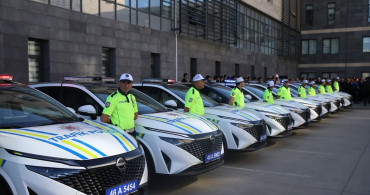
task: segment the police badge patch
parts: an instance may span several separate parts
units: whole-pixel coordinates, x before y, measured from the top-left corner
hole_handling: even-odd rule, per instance
[[[105,107],[108,108],[109,108],[110,104],[110,102],[106,102]]]
[[[192,102],[194,100],[191,98],[190,97],[189,102]]]
[[[233,92],[232,95],[233,97],[235,94],[235,92]]]

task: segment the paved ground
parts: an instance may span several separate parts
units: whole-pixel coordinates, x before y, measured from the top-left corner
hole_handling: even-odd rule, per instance
[[[258,151],[247,153],[235,153],[227,155],[224,165],[212,171],[198,176],[186,177],[179,177],[157,176],[149,187],[149,194],[266,194],[305,194],[309,195],[316,194],[328,195],[333,194],[343,194],[347,195],[354,194],[370,194],[370,109],[356,109],[352,108],[330,116],[317,123],[313,123],[307,128],[294,131],[294,135],[284,138],[269,140],[269,146]]]

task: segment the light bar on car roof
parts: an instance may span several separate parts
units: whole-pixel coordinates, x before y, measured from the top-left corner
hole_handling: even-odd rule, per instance
[[[147,79],[142,79],[143,84],[144,82],[147,83],[162,83],[164,82],[169,83],[173,83],[176,81],[173,79],[168,79],[152,78],[145,78]]]
[[[85,83],[98,82],[102,82],[102,78],[100,77],[92,77],[86,76],[88,77],[71,76],[64,76],[64,81],[71,81]]]
[[[0,74],[0,80],[11,81],[13,80],[13,76],[9,75],[2,74],[1,76]]]
[[[236,80],[224,80],[225,83],[236,83]]]

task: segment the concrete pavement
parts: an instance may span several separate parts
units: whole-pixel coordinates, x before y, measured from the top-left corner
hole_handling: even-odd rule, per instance
[[[149,194],[156,194],[268,194],[305,194],[309,195],[316,194],[370,194],[370,110],[354,109],[347,109],[321,120],[304,129],[295,130],[293,135],[289,137],[269,140],[269,146],[255,152],[226,154],[224,165],[214,170],[198,176],[184,177],[156,176],[149,185]]]

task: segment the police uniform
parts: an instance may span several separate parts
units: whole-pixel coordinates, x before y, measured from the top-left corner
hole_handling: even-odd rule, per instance
[[[243,108],[245,104],[244,99],[244,95],[242,91],[237,87],[235,87],[231,90],[230,95],[230,96],[234,98],[233,105],[234,106],[238,106]]]
[[[321,94],[325,94],[326,93],[325,90],[324,86],[320,85],[319,84],[318,90],[320,93]]]
[[[308,89],[308,95],[312,96],[316,96],[316,92],[314,88],[310,86]]]
[[[122,92],[120,88],[115,92],[113,93],[107,98],[103,112],[103,114],[110,116],[111,123],[119,127],[127,132],[133,135],[135,123],[134,122],[135,113],[139,111],[138,110],[135,96],[129,93],[127,95]]]
[[[187,91],[185,98],[185,107],[189,108],[189,113],[193,113],[199,115],[204,115],[204,107],[202,99],[198,90],[193,86]]]
[[[306,98],[306,89],[301,85],[298,89],[298,91],[299,97],[304,98]]]
[[[278,91],[278,95],[279,95],[281,99],[287,100],[291,100],[292,99],[290,91],[290,89],[284,86],[283,86],[279,88]]]
[[[331,85],[326,85],[326,92],[329,93],[333,93],[333,89],[332,89]]]
[[[339,89],[339,85],[338,81],[334,81],[333,86],[335,88],[335,92],[336,90],[338,93]]]
[[[273,96],[271,91],[267,88],[264,93],[263,98],[264,101],[268,103],[273,104],[274,102]]]

